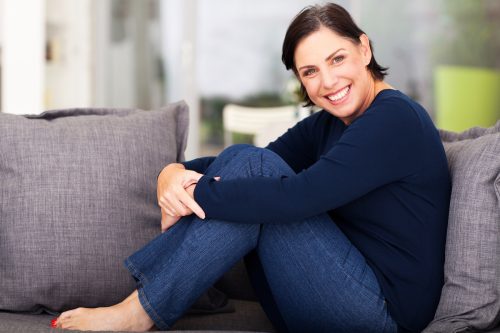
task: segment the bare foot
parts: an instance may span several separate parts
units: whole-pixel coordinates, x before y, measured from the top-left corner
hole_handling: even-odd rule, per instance
[[[109,307],[95,308],[79,308],[62,313],[55,324],[56,328],[90,331],[138,331],[142,332],[150,330],[154,326],[153,322],[144,310],[138,298],[138,292],[134,291],[130,296],[120,303]]]

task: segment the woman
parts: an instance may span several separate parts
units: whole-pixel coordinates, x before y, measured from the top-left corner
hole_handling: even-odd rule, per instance
[[[420,331],[431,321],[438,303],[443,279],[444,248],[450,187],[446,157],[436,129],[426,111],[418,104],[385,82],[386,69],[376,63],[368,36],[359,29],[342,7],[331,3],[306,8],[297,15],[289,27],[284,40],[282,59],[287,69],[292,69],[301,83],[305,101],[324,109],[299,123],[265,149],[239,145],[228,148],[216,158],[204,158],[165,167],[158,178],[158,197],[162,212],[162,229],[167,231],[126,260],[126,265],[138,282],[138,289],[120,304],[107,308],[71,310],[62,314],[55,325],[61,328],[100,330],[147,330],[154,326],[167,330],[199,296],[236,262],[246,255],[249,272],[264,309],[277,329],[283,332],[379,332]]]

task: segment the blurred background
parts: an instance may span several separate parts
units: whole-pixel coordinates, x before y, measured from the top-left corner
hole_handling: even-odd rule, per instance
[[[281,45],[287,26],[301,8],[318,2],[298,0],[0,0],[0,90],[1,112],[21,114],[39,113],[47,109],[82,107],[127,107],[152,109],[183,99],[189,104],[191,119],[187,158],[217,153],[224,147],[223,110],[228,103],[260,108],[286,105],[298,107],[297,120],[305,115],[296,98],[297,83],[281,62]],[[358,24],[371,37],[378,62],[390,68],[387,81],[422,104],[440,128],[458,131],[474,126],[490,126],[500,118],[500,0],[345,0],[336,2],[348,9]],[[232,136],[232,142],[252,142],[252,133]]]

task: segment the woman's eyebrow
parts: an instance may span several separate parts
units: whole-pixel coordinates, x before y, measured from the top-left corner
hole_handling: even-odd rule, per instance
[[[327,62],[333,58],[339,52],[346,49],[343,48],[341,48],[335,51],[327,57],[325,58],[325,62]],[[313,65],[307,65],[303,66],[300,66],[302,67],[298,68],[299,71],[303,69],[314,67]]]
[[[325,57],[325,62],[327,62],[333,58],[337,53],[343,50],[346,50],[343,48],[341,48],[337,50],[330,55],[326,58]]]

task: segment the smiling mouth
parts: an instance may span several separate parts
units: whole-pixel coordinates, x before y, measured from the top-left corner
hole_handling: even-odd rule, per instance
[[[349,92],[351,88],[351,85],[349,85],[338,92],[334,94],[325,96],[326,98],[332,102],[336,103],[342,100]]]

